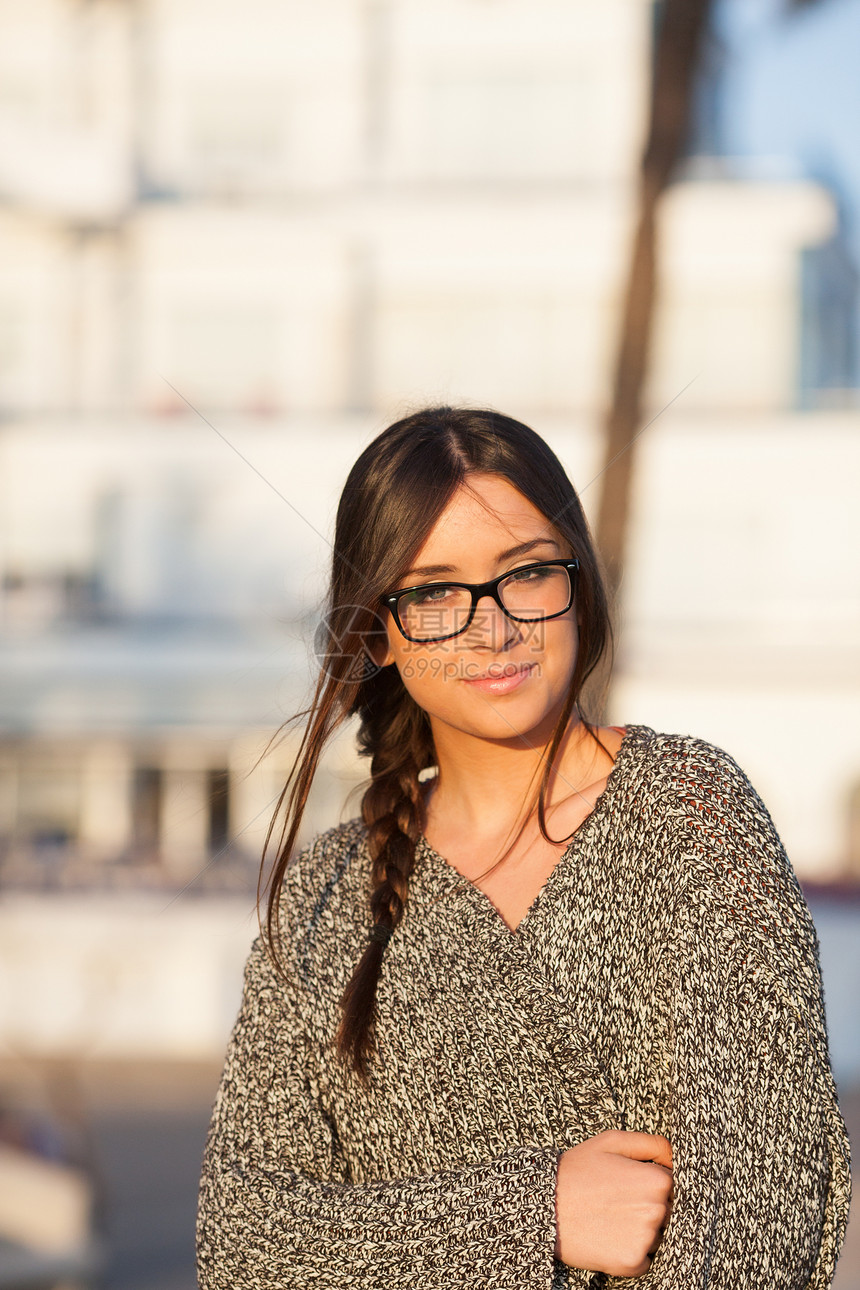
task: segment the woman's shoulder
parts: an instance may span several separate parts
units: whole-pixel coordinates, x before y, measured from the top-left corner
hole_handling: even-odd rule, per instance
[[[726,810],[734,809],[761,812],[769,818],[761,800],[748,775],[733,755],[723,747],[699,736],[683,733],[659,732],[648,726],[634,725],[627,727],[628,737],[632,739],[634,758],[647,773],[647,778],[652,791],[666,798],[670,805],[680,812],[688,811],[693,815],[722,806]]]
[[[294,903],[315,902],[324,891],[332,891],[346,883],[351,884],[367,875],[366,825],[359,816],[335,825],[317,834],[292,856],[284,871],[283,890],[290,893]]]
[[[734,898],[751,882],[797,896],[799,888],[783,844],[768,809],[746,771],[729,751],[708,739],[690,734],[660,732],[642,726],[633,728],[647,771],[643,788],[659,808],[666,857],[685,871],[677,879],[699,879],[716,897],[721,890]]]
[[[787,935],[811,945],[816,939],[801,888],[773,819],[745,770],[729,751],[699,736],[651,732],[653,756],[660,772],[656,777],[664,793],[669,826],[665,835],[664,860],[674,866],[679,900],[734,932],[744,927],[745,934],[782,939]]]
[[[284,871],[280,894],[279,925],[283,944],[296,947],[328,939],[335,929],[349,937],[352,927],[363,928],[367,922],[371,864],[367,845],[367,829],[361,818],[357,817],[332,827],[316,835],[293,855]]]

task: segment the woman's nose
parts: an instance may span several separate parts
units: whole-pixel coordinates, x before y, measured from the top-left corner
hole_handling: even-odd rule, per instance
[[[506,615],[501,607],[492,596],[487,595],[480,598],[475,607],[475,613],[467,634],[470,644],[488,646],[494,649],[501,649],[516,635],[517,625]]]

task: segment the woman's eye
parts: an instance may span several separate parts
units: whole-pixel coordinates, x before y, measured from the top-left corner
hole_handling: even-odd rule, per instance
[[[409,603],[416,605],[441,602],[449,592],[450,588],[446,585],[440,584],[421,589],[411,593],[408,598]]]
[[[538,581],[550,575],[554,570],[543,568],[528,567],[520,571],[514,571],[509,580],[519,582]]]

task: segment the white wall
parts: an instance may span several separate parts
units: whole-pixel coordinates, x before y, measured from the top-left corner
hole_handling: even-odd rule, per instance
[[[251,901],[207,899],[198,903],[187,898],[171,905],[166,896],[55,898],[5,895],[0,908],[0,1045],[10,1057],[62,1053],[88,1058],[145,1056],[198,1059],[220,1057],[239,1002],[242,964],[257,928]]]

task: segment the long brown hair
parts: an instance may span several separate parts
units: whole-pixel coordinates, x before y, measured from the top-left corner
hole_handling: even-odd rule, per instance
[[[376,992],[387,935],[398,925],[406,902],[417,842],[426,822],[418,773],[436,763],[429,719],[405,689],[395,666],[380,669],[370,659],[374,643],[385,639],[385,626],[378,611],[379,595],[395,587],[458,487],[474,472],[507,478],[547,519],[548,525],[567,542],[580,564],[576,600],[579,635],[575,666],[567,698],[546,755],[536,804],[541,833],[549,841],[545,813],[547,791],[555,759],[575,705],[588,735],[601,742],[581,709],[583,686],[614,643],[603,576],[579,499],[560,462],[544,441],[528,426],[493,411],[438,407],[422,410],[391,425],[362,452],[346,480],[337,514],[330,586],[320,652],[322,665],[310,705],[299,717],[307,719],[298,754],[277,806],[264,846],[258,898],[268,891],[265,933],[270,953],[280,963],[280,902],[283,877],[295,846],[313,778],[327,739],[352,715],[359,717],[358,750],[370,759],[370,781],[360,805],[373,867],[368,929],[379,939],[369,940],[342,997],[343,1014],[336,1038],[336,1051],[366,1080],[371,1049]],[[277,818],[282,818],[277,855],[264,883],[266,855]]]

